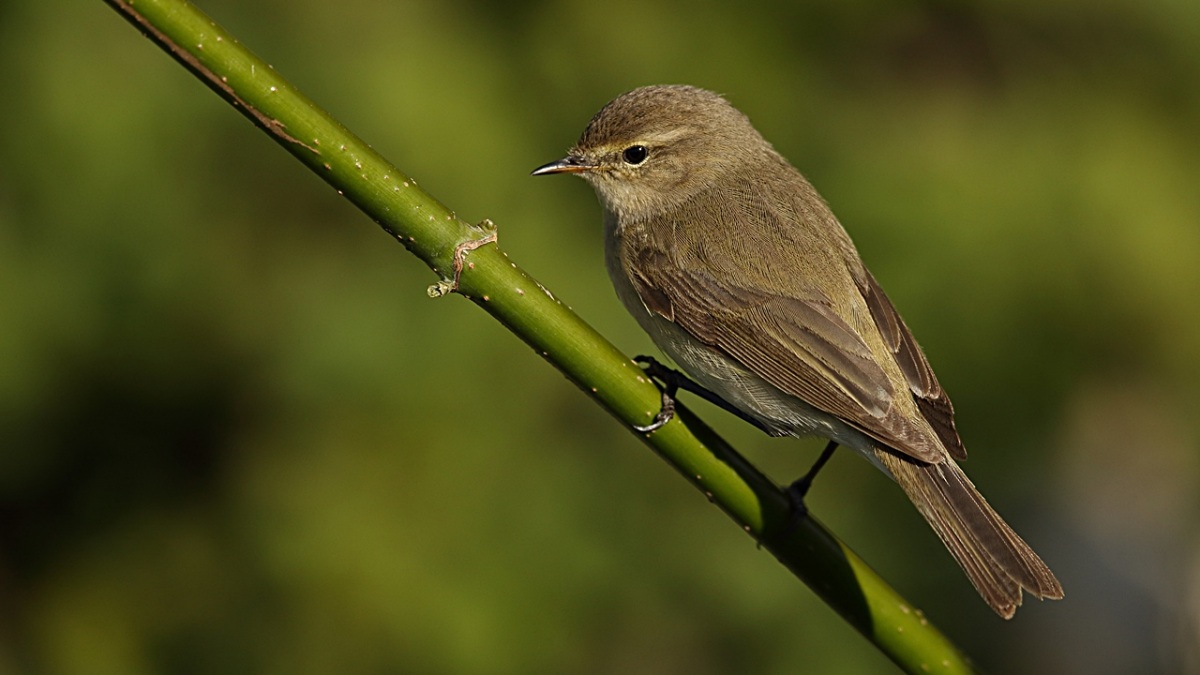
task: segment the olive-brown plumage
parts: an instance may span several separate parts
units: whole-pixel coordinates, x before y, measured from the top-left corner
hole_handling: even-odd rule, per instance
[[[894,479],[926,518],[988,604],[1003,617],[1011,618],[1026,591],[1039,598],[1062,598],[1062,587],[1044,563],[984,500],[955,462],[967,456],[954,424],[952,407],[910,331],[859,257],[849,237],[817,192],[754,128],[746,117],[717,94],[688,86],[652,86],[625,93],[598,112],[566,158],[537,169],[534,174],[577,173],[593,185],[605,209],[606,265],[622,302],[665,353],[701,384],[778,435],[819,435],[856,450]]]

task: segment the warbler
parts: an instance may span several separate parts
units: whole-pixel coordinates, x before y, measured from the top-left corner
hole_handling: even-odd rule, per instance
[[[818,436],[862,454],[901,487],[949,550],[985,601],[1002,617],[1011,619],[1025,592],[1042,599],[1061,599],[1063,588],[1047,566],[986,502],[957,464],[967,456],[955,426],[953,408],[920,347],[879,284],[864,265],[848,234],[812,185],[759,134],[747,117],[717,94],[699,88],[677,85],[644,87],[625,93],[601,108],[566,157],[538,168],[532,174],[574,173],[591,183],[604,209],[606,267],[621,301],[661,350],[701,386],[774,436]]]

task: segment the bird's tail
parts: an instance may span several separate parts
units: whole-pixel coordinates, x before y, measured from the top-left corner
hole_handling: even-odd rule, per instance
[[[1062,587],[1050,569],[989,505],[954,461],[949,458],[938,464],[924,464],[881,449],[875,453],[941,539],[985,601],[1003,618],[1011,618],[1022,601],[1022,589],[1041,599],[1062,599]]]

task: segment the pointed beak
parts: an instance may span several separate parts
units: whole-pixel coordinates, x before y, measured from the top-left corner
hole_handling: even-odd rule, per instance
[[[579,157],[571,155],[559,160],[548,163],[537,168],[531,172],[531,175],[536,176],[563,173],[581,173],[597,168]]]

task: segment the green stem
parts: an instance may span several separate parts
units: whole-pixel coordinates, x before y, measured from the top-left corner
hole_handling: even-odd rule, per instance
[[[444,280],[430,289],[433,296],[452,289],[472,300],[541,354],[628,428],[649,422],[660,406],[660,393],[636,365],[516,265],[490,239],[494,229],[467,224],[307,98],[269,66],[240,45],[228,32],[184,0],[106,0],[112,7],[438,273]],[[811,517],[795,523],[788,500],[780,489],[693,415],[681,408],[678,417],[656,433],[638,435],[896,664],[910,672],[971,672],[971,665],[956,648],[844,544]]]

